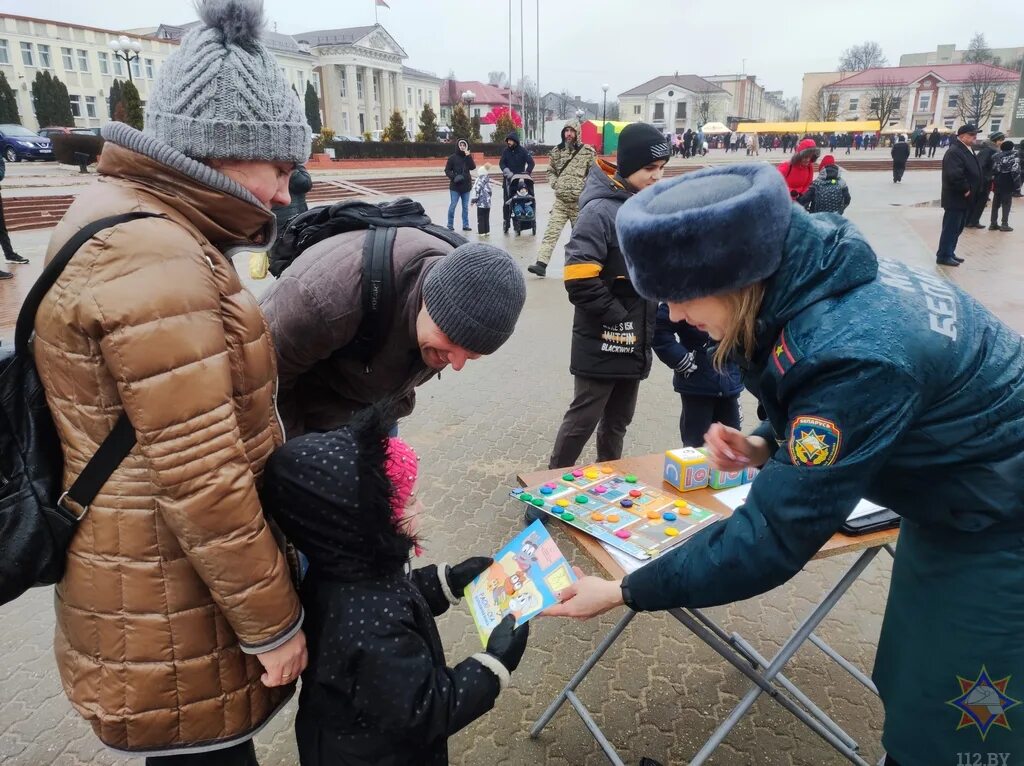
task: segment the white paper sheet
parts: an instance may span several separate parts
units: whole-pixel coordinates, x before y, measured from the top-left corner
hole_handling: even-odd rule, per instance
[[[745,502],[752,484],[747,484],[714,493],[715,498],[734,511]],[[848,517],[850,521],[884,509],[883,507],[871,502],[862,499]]]

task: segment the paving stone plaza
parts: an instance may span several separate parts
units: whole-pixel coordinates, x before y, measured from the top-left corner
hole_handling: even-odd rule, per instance
[[[403,435],[422,456],[420,495],[426,506],[426,562],[457,561],[469,555],[490,555],[521,527],[520,507],[507,497],[517,473],[545,467],[559,421],[572,396],[568,359],[572,310],[562,285],[560,246],[544,281],[528,276],[528,301],[514,337],[496,354],[471,363],[461,373],[446,372],[420,389],[416,412],[402,424]],[[649,755],[665,764],[685,764],[750,686],[748,681],[667,616],[641,614],[580,687],[579,694],[627,764]],[[476,766],[495,764],[565,766],[608,762],[577,716],[566,706],[537,741],[528,737],[530,726],[620,615],[617,611],[587,623],[542,618],[534,622],[526,657],[493,711],[451,739],[452,763]],[[0,609],[0,763],[11,766],[135,763],[107,751],[65,700],[54,665],[52,591],[41,588]],[[940,220],[938,171],[909,172],[900,186],[885,171],[847,174],[854,201],[848,212],[880,254],[932,271]],[[724,765],[818,766],[847,762],[770,699],[761,698],[708,763]],[[845,558],[812,563],[790,583],[761,597],[708,611],[719,623],[742,634],[769,657],[851,562]],[[1017,331],[1024,331],[1024,307],[1017,288],[1024,277],[1023,224],[1016,233],[967,231],[960,241],[964,266],[944,275],[978,297]],[[879,700],[810,645],[794,657],[785,673],[857,740],[864,758],[873,764],[880,756],[881,706]],[[863,669],[870,670],[884,610],[892,560],[880,555],[818,631],[822,638]],[[650,378],[642,385],[637,413],[627,439],[626,453],[640,455],[678,446],[678,398],[671,388],[671,371],[656,361]],[[297,764],[293,733],[294,700],[256,740],[261,765]],[[438,621],[450,664],[481,648],[466,610],[456,609]],[[16,268],[16,280],[28,283],[39,271],[50,230],[13,233],[14,246],[33,263]],[[492,213],[492,244],[506,246],[524,268],[534,261],[540,237],[502,238],[497,208]],[[448,192],[417,194],[435,221],[444,221]],[[594,567],[553,524],[559,546],[583,569],[594,574]],[[541,232],[552,197],[548,186],[538,186]],[[754,403],[744,394],[745,422],[753,423]],[[6,311],[0,334],[7,343],[13,330]],[[6,283],[0,301],[13,300],[13,287]],[[269,282],[254,282],[250,289],[259,294]],[[594,459],[591,445],[582,460]]]

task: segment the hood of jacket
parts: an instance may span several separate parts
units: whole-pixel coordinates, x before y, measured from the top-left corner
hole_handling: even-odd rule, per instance
[[[505,138],[506,142],[510,140],[514,142],[513,150],[519,148],[520,142],[518,136],[516,132],[512,131]]]
[[[596,167],[602,172],[589,172],[579,202],[580,210],[592,200],[604,198],[626,201],[632,194],[625,181],[617,175],[617,167],[612,163],[597,157],[595,161]]]
[[[276,218],[246,189],[223,174],[122,123],[114,122],[104,127],[103,135],[106,140],[98,164],[98,171],[105,176],[124,179],[141,188],[166,205],[178,211],[218,249],[225,253],[240,249],[252,250],[269,247],[276,237]]]
[[[807,138],[800,141],[797,145],[793,160],[795,161],[814,154],[818,153],[818,148],[814,140],[809,138]]]
[[[821,180],[834,180],[840,178],[840,171],[838,166],[834,164],[830,164],[820,169],[818,176]]]
[[[873,280],[878,270],[877,258],[859,230],[850,222],[838,216],[810,214],[794,205],[789,231],[784,245],[782,261],[777,271],[765,282],[765,293],[757,320],[755,361],[766,355],[787,322],[813,304],[848,291]]]
[[[393,486],[385,472],[389,431],[395,422],[380,405],[363,410],[349,425],[333,431],[307,434],[289,441],[272,454],[265,469],[262,496],[265,510],[275,519],[290,541],[307,556],[316,576],[344,582],[354,582],[395,575],[400,572],[409,559],[415,538],[401,530],[392,510]]]
[[[580,139],[580,127],[578,122],[574,120],[569,120],[563,127],[560,134],[561,140],[560,147],[564,148],[567,144],[566,139],[566,131],[572,129],[576,134],[576,144]]]

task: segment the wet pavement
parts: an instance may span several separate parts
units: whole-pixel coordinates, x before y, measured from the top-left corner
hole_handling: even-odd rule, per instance
[[[528,275],[528,302],[514,338],[497,353],[421,387],[417,410],[402,426],[403,434],[422,456],[420,495],[426,504],[426,563],[493,552],[520,527],[519,511],[506,496],[517,472],[545,466],[559,420],[571,398],[572,382],[567,367],[572,312],[561,283],[560,247],[545,281]],[[627,764],[636,764],[644,754],[667,764],[685,764],[749,687],[743,677],[669,618],[641,614],[578,690]],[[544,618],[535,622],[524,662],[493,712],[451,738],[453,764],[601,765],[607,762],[575,713],[563,708],[538,740],[528,739],[529,727],[621,613],[617,611],[586,624]],[[50,590],[37,590],[0,610],[0,763],[12,766],[132,763],[105,750],[68,704],[59,686],[52,654],[53,615]],[[938,172],[919,171],[896,187],[886,173],[858,173],[849,179],[854,201],[849,213],[880,254],[933,270],[941,209],[916,206],[938,198]],[[747,637],[762,653],[770,656],[853,560],[846,557],[813,563],[790,583],[761,597],[708,611],[717,621]],[[761,698],[708,763],[817,766],[847,762],[773,702]],[[965,231],[959,252],[968,262],[948,276],[979,297],[1018,331],[1024,330],[1024,308],[1020,299],[1024,218],[1016,233]],[[787,667],[787,674],[859,742],[866,761],[880,758],[881,707],[879,701],[814,648],[804,648]],[[863,669],[870,670],[884,608],[891,561],[880,555],[818,631],[821,636]],[[672,392],[670,371],[656,362],[650,379],[642,385],[636,417],[626,441],[626,454],[644,454],[677,446],[678,397]],[[256,739],[263,766],[297,763],[291,726],[294,702]],[[439,621],[450,663],[481,649],[465,609],[456,609]],[[15,267],[20,289],[39,271],[48,231],[13,234],[16,248],[32,260],[31,266]],[[491,243],[506,247],[524,267],[533,260],[540,237],[502,237],[498,210],[493,211]],[[17,294],[10,282],[0,286],[0,336],[9,340]],[[436,222],[444,222],[447,193],[419,195]],[[564,551],[588,572],[594,568],[555,530]],[[551,192],[539,187],[542,228]],[[753,418],[753,403],[744,395],[747,424]],[[591,444],[582,460],[595,457]],[[235,262],[246,273],[244,258]]]

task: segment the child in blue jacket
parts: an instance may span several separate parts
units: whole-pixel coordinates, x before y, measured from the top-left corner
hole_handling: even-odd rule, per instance
[[[704,436],[714,421],[735,428],[740,428],[739,397],[742,386],[740,372],[735,364],[729,363],[721,373],[714,369],[711,358],[713,346],[709,335],[684,321],[674,322],[669,318],[668,306],[662,303],[657,310],[653,349],[660,360],[675,371],[673,379],[674,390],[681,395],[680,434],[684,446],[699,447],[704,445]]]

